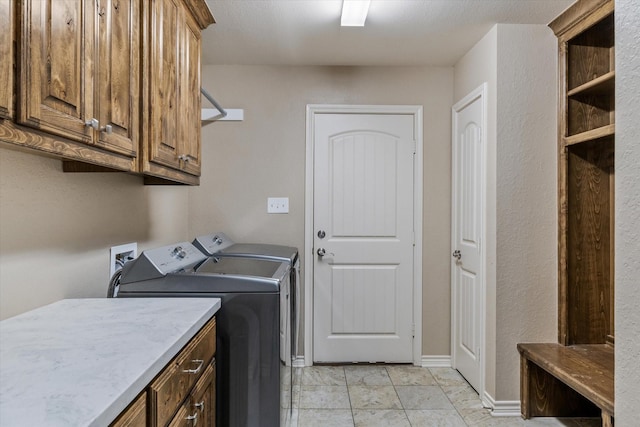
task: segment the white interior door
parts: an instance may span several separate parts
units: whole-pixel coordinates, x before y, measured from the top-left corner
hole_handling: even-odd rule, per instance
[[[314,141],[313,213],[314,217],[313,334],[313,361],[318,362],[349,362],[360,361],[413,362],[413,264],[414,228],[413,224],[414,158],[415,147],[414,118],[412,114],[352,114],[317,114],[315,118]]]
[[[453,365],[477,391],[481,391],[481,368],[480,361],[483,345],[483,303],[484,281],[482,265],[483,250],[482,241],[483,232],[484,144],[483,136],[484,118],[484,85],[453,107],[452,188],[452,247],[453,251],[452,270]]]

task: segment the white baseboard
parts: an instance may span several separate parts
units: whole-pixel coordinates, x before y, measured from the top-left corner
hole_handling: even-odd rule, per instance
[[[305,364],[305,360],[304,356],[296,356],[292,363],[292,367],[297,368],[302,368],[306,366]]]
[[[451,368],[452,364],[451,363],[451,355],[423,355],[421,359],[421,366],[429,368]]]
[[[521,410],[520,401],[497,401],[489,394],[485,392],[482,399],[484,405],[487,406],[491,409],[491,415],[495,417],[521,417]]]

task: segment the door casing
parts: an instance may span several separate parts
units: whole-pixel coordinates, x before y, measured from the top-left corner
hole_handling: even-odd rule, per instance
[[[306,110],[306,162],[305,199],[304,290],[304,366],[313,366],[313,261],[314,203],[314,138],[315,118],[316,114],[411,114],[414,118],[415,151],[414,172],[413,223],[415,233],[413,269],[413,318],[414,328],[413,351],[413,365],[422,366],[422,247],[423,157],[423,131],[422,127],[423,107],[418,105],[336,105],[308,104]]]

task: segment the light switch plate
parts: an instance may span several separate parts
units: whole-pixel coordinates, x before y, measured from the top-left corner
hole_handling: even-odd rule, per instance
[[[289,213],[289,197],[269,197],[267,205],[267,213],[278,213],[285,214]]]

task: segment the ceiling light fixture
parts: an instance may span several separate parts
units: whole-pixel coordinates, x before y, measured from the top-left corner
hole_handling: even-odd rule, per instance
[[[341,18],[341,26],[364,26],[370,4],[370,0],[343,0],[343,4]]]

